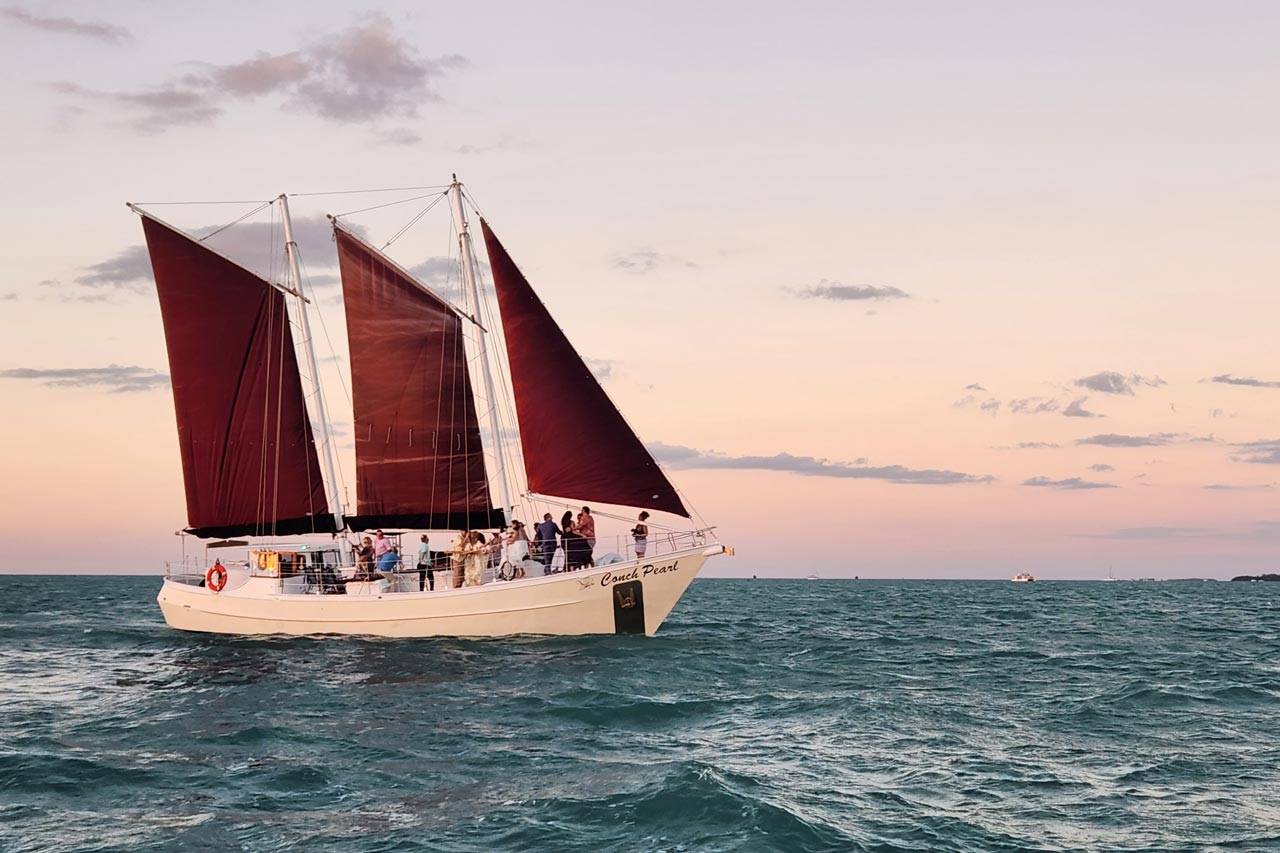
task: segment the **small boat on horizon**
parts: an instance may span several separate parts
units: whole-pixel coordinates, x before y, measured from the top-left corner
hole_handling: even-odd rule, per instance
[[[1016,575],[1012,578],[1012,582],[1017,583],[1028,583],[1035,582],[1036,578],[1031,574],[1027,572],[1023,572]]]

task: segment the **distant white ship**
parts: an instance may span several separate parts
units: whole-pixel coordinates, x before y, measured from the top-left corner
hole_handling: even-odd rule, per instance
[[[814,573],[806,576],[805,580],[815,581],[820,579],[818,574]]]
[[[1033,582],[1037,579],[1029,573],[1024,572],[1016,575],[1011,579],[1015,583],[1028,583]]]

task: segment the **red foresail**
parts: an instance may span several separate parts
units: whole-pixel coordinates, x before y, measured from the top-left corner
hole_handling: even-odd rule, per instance
[[[469,375],[461,319],[449,304],[426,290],[387,258],[341,227],[335,227],[349,338],[356,450],[358,515],[351,523],[358,529],[401,525],[417,529],[457,529],[500,526],[503,513],[491,506],[483,449]]]
[[[157,288],[165,332],[185,482],[189,529],[198,536],[281,535],[333,531],[304,398],[283,294],[264,280],[167,225],[144,215],[142,220]]]
[[[688,517],[688,513],[670,481],[606,395],[599,383],[565,336],[486,223],[481,222],[502,317],[529,488],[535,492],[568,498],[659,510]]]

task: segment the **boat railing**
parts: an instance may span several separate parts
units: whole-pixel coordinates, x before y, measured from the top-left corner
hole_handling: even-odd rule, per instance
[[[560,536],[552,544],[533,541],[510,544],[499,543],[487,535],[485,544],[462,558],[483,558],[482,584],[516,579],[525,559],[544,565],[541,573],[580,570],[591,565],[598,567],[640,560],[647,562],[715,542],[714,527],[685,531],[651,531],[641,552],[633,534],[599,537],[589,552],[570,541],[568,553]],[[353,581],[359,572],[348,549],[330,547],[305,551],[301,547],[279,544],[250,550],[250,559],[217,558],[225,568],[244,568],[251,577],[278,579],[282,591],[320,594],[334,585]],[[196,586],[204,584],[211,561],[206,557],[187,555],[180,560],[165,562],[165,577],[170,581]],[[405,547],[394,569],[375,572],[392,581],[393,591],[417,591],[420,580],[416,548]],[[453,587],[455,536],[444,549],[432,549],[431,569],[436,589]],[[276,559],[263,559],[262,554],[275,554]]]

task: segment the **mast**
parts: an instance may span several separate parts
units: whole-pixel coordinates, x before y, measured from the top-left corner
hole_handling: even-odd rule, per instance
[[[482,368],[486,399],[489,406],[488,419],[497,458],[497,477],[504,516],[509,516],[513,508],[507,474],[503,436],[498,422],[497,401],[491,365],[486,352],[486,332],[482,325],[477,336],[477,352]],[[474,263],[474,256],[468,222],[462,195],[462,186],[454,174],[449,190],[452,211],[458,236],[467,301],[467,308],[474,322],[479,323],[480,301]]]
[[[305,350],[324,446],[324,463],[330,491],[330,500],[336,531],[341,532],[344,527],[342,498],[336,475],[336,464],[330,424],[324,399],[312,334],[310,330],[306,300],[303,296],[297,245],[294,237],[287,195],[282,193],[279,197],[281,205],[283,225],[290,279],[294,294],[297,298],[301,330],[305,344]]]

